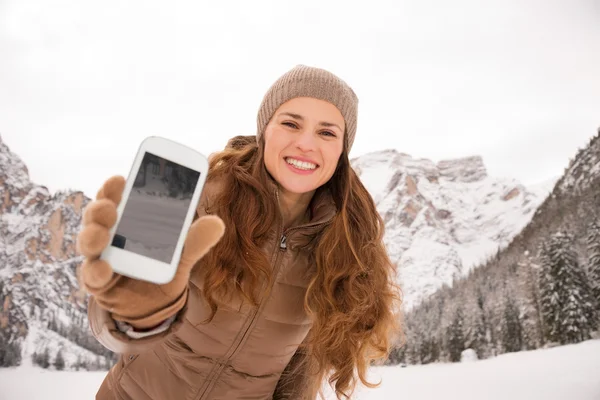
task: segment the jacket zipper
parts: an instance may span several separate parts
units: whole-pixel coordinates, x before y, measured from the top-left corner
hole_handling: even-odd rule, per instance
[[[281,237],[280,244],[280,249],[282,250],[286,250],[287,248],[287,237],[284,233]]]
[[[273,272],[269,293],[272,288],[272,285],[274,285],[275,279],[279,271],[281,262],[279,256],[287,250],[287,237],[291,231],[303,228],[317,226],[325,225],[329,223],[329,222],[311,224],[298,227],[291,228],[284,231],[283,228],[283,223],[281,223],[279,231],[282,232],[279,241],[279,249],[274,251],[275,258]],[[227,358],[227,362],[235,357],[241,346],[245,341],[255,321],[263,306],[268,299],[264,297],[257,306],[251,318],[250,322],[246,327],[243,334],[232,352]],[[201,400],[206,398],[205,397],[212,389],[212,385],[210,383],[197,399]],[[279,202],[279,194],[277,190],[276,195],[278,204]]]
[[[259,313],[267,298],[262,298],[256,308],[253,312],[249,322],[246,326],[243,333],[230,354],[225,361],[228,362],[236,356],[241,346],[245,341],[256,320]],[[279,231],[281,233],[279,243],[279,250],[275,246],[274,252],[271,258],[275,257],[274,263],[274,267],[272,272],[274,277],[276,276],[279,270],[280,258],[280,254],[286,250],[287,246],[286,242],[287,238],[283,229],[283,224],[281,221]],[[209,384],[198,398],[200,400],[205,399],[207,394],[212,390],[212,385]],[[277,201],[279,204],[279,194],[277,190],[276,195]],[[272,279],[271,285],[274,284],[274,279]]]
[[[296,227],[285,230],[283,228],[283,222],[281,219],[279,231],[282,232],[279,240],[279,251],[275,251],[275,257],[274,266],[272,272],[272,277],[270,286],[265,293],[270,293],[271,290],[279,271],[281,262],[279,255],[287,250],[287,237],[291,231],[303,228],[322,225],[327,223],[320,223],[305,225],[300,227]],[[234,350],[228,358],[230,360],[235,357],[240,347],[245,341],[248,334],[253,326],[255,321],[263,306],[267,298],[262,298],[252,316],[250,323],[247,326],[241,338],[237,344]],[[276,198],[279,206],[279,191],[276,191]]]
[[[303,229],[311,227],[318,227],[327,225],[331,222],[330,221],[326,221],[328,222],[325,222],[310,224],[297,227],[290,228],[283,232],[281,237],[280,240],[280,250],[286,250],[287,248],[287,238],[289,235],[289,233],[295,230]]]
[[[244,343],[260,312],[267,298],[262,298],[256,308],[251,318],[250,322],[245,329],[243,334],[228,358],[227,359],[228,361],[234,358],[239,350],[241,345]],[[282,234],[280,239],[279,250],[278,252],[276,247],[275,250],[275,258],[273,272],[272,270],[273,277],[276,277],[278,272],[280,268],[281,260],[280,254],[285,251],[287,247],[286,242],[286,236]],[[269,293],[276,279],[271,279],[271,284],[268,291]]]

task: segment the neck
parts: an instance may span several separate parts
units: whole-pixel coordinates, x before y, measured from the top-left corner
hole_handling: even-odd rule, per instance
[[[283,218],[284,230],[302,223],[305,216],[311,200],[315,191],[301,194],[292,193],[280,188],[279,197],[279,205]]]

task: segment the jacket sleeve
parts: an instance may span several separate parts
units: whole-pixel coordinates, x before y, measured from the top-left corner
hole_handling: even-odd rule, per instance
[[[173,322],[177,316],[172,316],[163,321],[160,325],[149,330],[140,331],[136,331],[134,327],[127,323],[120,321],[116,320],[116,325],[119,330],[125,333],[130,337],[135,339],[139,339],[145,337],[155,335],[163,332],[167,330]]]
[[[305,348],[300,346],[284,370],[278,382],[273,395],[273,400],[311,400],[310,390],[315,384],[314,377],[310,376],[308,358],[309,356]]]
[[[91,330],[95,338],[105,347],[115,353],[140,354],[158,345],[164,341],[166,337],[177,331],[181,326],[184,320],[187,309],[187,301],[183,308],[174,317],[174,318],[167,328],[153,335],[135,338],[118,328],[116,321],[112,319],[110,312],[100,307],[96,302],[93,296],[91,296],[88,305],[88,317]],[[187,289],[184,295],[187,297]]]

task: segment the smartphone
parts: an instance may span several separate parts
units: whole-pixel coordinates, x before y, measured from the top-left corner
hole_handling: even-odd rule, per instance
[[[128,176],[121,201],[117,208],[117,221],[110,232],[110,244],[102,253],[100,258],[106,260],[117,273],[136,279],[162,284],[170,282],[176,273],[186,236],[195,214],[208,171],[208,160],[204,155],[188,147],[165,138],[153,136],[147,138],[141,143]]]

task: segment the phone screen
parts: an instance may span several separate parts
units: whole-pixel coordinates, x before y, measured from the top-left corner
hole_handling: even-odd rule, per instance
[[[193,170],[146,151],[136,175],[135,181],[116,230],[112,245],[125,250],[167,263],[171,263],[183,224],[200,175],[199,171]]]

